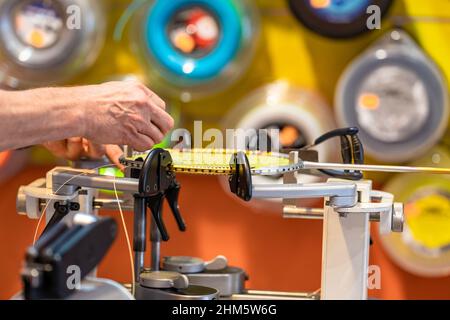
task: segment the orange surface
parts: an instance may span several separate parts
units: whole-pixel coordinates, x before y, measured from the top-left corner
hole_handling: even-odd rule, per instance
[[[249,287],[256,289],[313,291],[320,287],[320,267],[322,230],[320,221],[283,220],[279,214],[267,211],[253,211],[243,203],[223,191],[215,177],[180,177],[182,188],[180,205],[189,229],[185,234],[176,231],[173,217],[167,213],[166,219],[168,228],[172,238],[170,242],[163,245],[162,252],[166,255],[193,255],[208,259],[220,254],[226,255],[232,264],[245,268],[250,276]],[[29,167],[10,181],[0,187],[0,207],[2,218],[0,225],[0,254],[3,262],[0,274],[0,299],[7,299],[20,289],[20,281],[19,274],[26,247],[31,243],[36,222],[22,216],[18,216],[15,211],[15,198],[18,187],[44,175],[47,169]],[[370,296],[386,299],[417,299],[450,299],[450,277],[438,279],[421,278],[408,274],[391,263],[378,244],[374,228],[374,244],[371,250],[371,263],[380,265],[382,273],[382,285],[381,290],[370,291]],[[122,229],[113,247],[101,265],[99,273],[103,276],[126,282],[131,278],[124,234]],[[132,217],[128,212],[127,222],[130,229],[132,225]],[[114,217],[119,218],[118,212],[103,212]]]

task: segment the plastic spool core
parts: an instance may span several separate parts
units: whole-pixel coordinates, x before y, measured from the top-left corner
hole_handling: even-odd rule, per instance
[[[315,15],[332,23],[343,24],[351,23],[354,19],[358,18],[361,14],[365,12],[367,8],[370,4],[370,0],[338,0],[340,1],[332,0],[309,0],[305,2],[309,5],[309,7]]]
[[[247,0],[222,0],[218,1],[200,0],[155,0],[146,2],[145,9],[141,14],[140,19],[136,19],[135,32],[132,36],[135,41],[135,47],[147,73],[149,80],[157,91],[168,96],[174,97],[184,102],[190,102],[201,97],[209,96],[226,89],[242,76],[247,69],[254,55],[259,36],[259,17],[256,9],[252,2]]]
[[[440,71],[418,46],[407,33],[401,30],[393,30],[378,41],[352,62],[344,72],[339,81],[335,97],[336,113],[339,125],[343,127],[356,126],[360,128],[360,136],[368,155],[377,160],[385,162],[407,162],[418,158],[435,145],[444,134],[447,126],[449,114],[448,97],[445,80]]]
[[[167,27],[167,35],[170,40],[173,47],[182,54],[195,58],[201,58],[212,52],[217,46],[221,36],[222,27],[217,17],[212,11],[202,7],[195,6],[193,7],[187,7],[180,10],[176,13],[173,16]]]
[[[397,142],[406,140],[412,137],[420,131],[429,117],[430,111],[430,106],[427,97],[427,90],[422,80],[411,70],[404,69],[397,66],[389,66],[383,66],[375,70],[364,79],[358,92],[355,103],[359,122],[361,127],[374,137],[379,139],[384,142]]]
[[[307,145],[307,141],[310,141],[310,137],[308,137],[303,133],[302,128],[299,128],[296,123],[286,122],[279,122],[270,124],[260,126],[262,131],[251,137],[249,137],[248,142],[245,147],[250,150],[272,151],[272,139],[278,139],[279,143],[279,147],[281,150],[292,149],[299,149]],[[260,139],[266,139],[263,141]]]
[[[396,200],[405,204],[405,224],[403,233],[395,233],[380,235],[381,244],[394,262],[405,270],[413,274],[424,277],[441,277],[450,275],[450,184],[447,176],[433,176],[421,174],[414,175],[410,174],[398,174],[386,184],[384,190],[393,194]],[[447,149],[439,147],[434,149],[423,158],[412,165],[446,167],[450,166],[450,156]]]
[[[76,0],[5,0],[0,2],[0,82],[11,89],[25,89],[35,87],[64,84],[89,67],[96,61],[105,39],[105,32],[106,22],[100,1]],[[76,26],[78,20],[80,27]]]
[[[272,123],[267,125],[263,125],[261,129],[271,132],[271,130],[277,130],[278,134],[279,142],[279,146],[281,150],[294,149],[299,149],[307,145],[309,140],[310,142],[313,137],[307,137],[303,132],[301,128],[294,124],[287,122],[282,123]],[[278,180],[283,177],[279,175],[275,175],[266,177],[264,178]],[[270,147],[270,135],[268,143]],[[256,146],[261,146],[257,142]],[[253,142],[253,147],[255,144]]]
[[[311,144],[314,139],[327,132],[336,128],[330,107],[325,104],[320,97],[309,91],[294,86],[285,81],[279,81],[267,85],[251,93],[237,104],[227,116],[223,124],[223,129],[252,129],[256,130],[273,128],[281,129],[279,147],[300,147],[306,144]],[[319,154],[319,161],[335,162],[338,154],[337,144],[330,143],[319,145],[316,149]],[[262,176],[254,176],[252,181],[256,184],[264,184],[283,183],[283,178],[279,176],[266,177]],[[305,183],[321,181],[319,177],[301,175],[299,181]],[[267,202],[280,203],[277,199],[259,201],[267,206]],[[286,145],[282,146],[284,141]]]
[[[368,8],[373,5],[377,6],[380,10],[382,17],[386,14],[392,4],[392,0],[288,0],[290,8],[295,17],[304,25],[311,30],[326,37],[337,38],[347,38],[359,35],[359,34],[370,31],[367,24],[371,11],[367,13]]]
[[[40,3],[35,1],[29,1],[24,3],[20,3],[14,10],[13,14],[11,17],[16,35],[25,45],[30,46],[36,49],[46,49],[51,47],[60,40],[66,19],[66,15],[60,3],[54,2],[53,1]]]
[[[432,187],[423,187],[412,195],[405,205],[405,214],[407,221],[406,226],[406,231],[403,235],[402,239],[406,243],[417,253],[433,257],[450,250],[450,193],[444,190],[437,189]]]

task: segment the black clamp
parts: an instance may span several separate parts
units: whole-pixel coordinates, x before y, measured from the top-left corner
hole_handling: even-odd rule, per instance
[[[55,202],[54,205],[54,209],[55,209],[54,213],[47,224],[41,235],[41,237],[47,233],[50,229],[61,221],[71,212],[76,212],[80,210],[80,204],[77,202],[71,202],[64,204],[59,203],[61,202]]]
[[[142,167],[139,174],[139,184],[138,193],[134,195],[135,201],[135,205],[134,209],[135,215],[135,249],[144,249],[139,247],[145,247],[145,239],[138,230],[145,230],[147,206],[151,211],[152,215],[160,233],[163,241],[168,241],[170,237],[165,226],[162,216],[162,207],[164,198],[166,198],[177,223],[179,230],[186,231],[186,226],[180,212],[178,202],[180,186],[171,167],[173,161],[169,152],[162,149],[153,149],[147,156],[143,163]],[[141,252],[146,250],[137,250]]]
[[[347,128],[338,129],[328,132],[316,139],[312,145],[304,147],[303,150],[307,150],[333,138],[340,137],[341,154],[342,160],[344,164],[364,164],[364,150],[363,145],[358,136],[359,130],[357,127],[351,127]],[[354,171],[352,172],[347,170],[343,171],[321,169],[320,172],[326,175],[337,178],[351,180],[360,180],[364,177],[361,171]]]
[[[117,224],[112,218],[100,218],[88,223],[69,223],[65,221],[56,224],[31,247],[27,250],[25,267],[22,272],[22,280],[24,288],[24,298],[28,300],[47,299],[64,299],[75,293],[79,287],[80,283],[102,260],[114,241],[117,233]],[[72,282],[69,277],[73,278]]]
[[[252,198],[252,180],[251,169],[248,158],[245,152],[238,152],[233,155],[230,165],[232,169],[232,173],[229,178],[229,183],[231,192],[237,195],[237,196],[245,201],[250,201]]]
[[[316,152],[310,153],[309,149],[333,138],[339,137],[341,144],[341,155],[344,164],[364,164],[364,149],[362,143],[358,137],[359,129],[355,127],[338,129],[328,132],[316,139],[312,145],[306,146],[298,151],[302,154],[303,153],[309,157],[308,161],[318,161],[318,156]],[[252,180],[251,169],[248,158],[245,152],[238,152],[233,155],[230,164],[232,173],[229,178],[229,185],[232,192],[245,201],[250,201],[252,198]],[[363,174],[359,171],[349,171],[327,170],[321,169],[320,172],[332,177],[351,180],[362,180]]]

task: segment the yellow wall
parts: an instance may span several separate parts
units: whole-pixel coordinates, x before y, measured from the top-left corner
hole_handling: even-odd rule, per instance
[[[361,36],[345,40],[329,39],[315,34],[304,27],[292,16],[285,0],[256,0],[262,17],[262,33],[261,42],[255,59],[246,75],[236,85],[222,93],[210,98],[197,101],[181,106],[188,124],[193,120],[209,120],[211,125],[216,125],[222,115],[251,90],[269,82],[279,79],[285,79],[297,85],[314,90],[323,95],[331,106],[333,103],[335,87],[342,72],[349,63],[375,40],[393,26],[389,18],[384,20],[382,30],[369,32]],[[102,0],[108,7],[110,14],[108,42],[95,66],[86,74],[76,79],[75,83],[98,82],[116,75],[136,72],[143,73],[134,54],[130,49],[129,24],[120,43],[112,41],[112,33],[119,17],[131,1],[109,0]],[[442,69],[447,78],[450,78],[450,40],[450,24],[448,20],[442,23],[418,21],[405,25],[405,29],[410,33]],[[433,16],[450,19],[450,1],[444,0],[396,0],[388,17],[399,16],[428,17]]]

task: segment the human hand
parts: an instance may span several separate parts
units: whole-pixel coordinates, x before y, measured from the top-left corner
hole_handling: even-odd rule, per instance
[[[123,154],[122,149],[116,145],[101,145],[93,143],[83,138],[71,138],[64,140],[44,143],[43,146],[46,148],[56,156],[62,158],[73,161],[75,161],[85,157],[92,159],[101,159],[105,154],[111,162],[116,165],[122,170],[125,168],[120,164],[119,159]]]
[[[73,93],[79,98],[79,102],[84,109],[84,116],[82,120],[84,127],[84,137],[93,143],[101,144],[128,145],[139,151],[145,151],[150,149],[156,144],[162,141],[164,137],[174,127],[174,120],[165,110],[166,106],[165,102],[143,84],[131,81],[123,82],[110,82],[100,85],[80,87]]]

